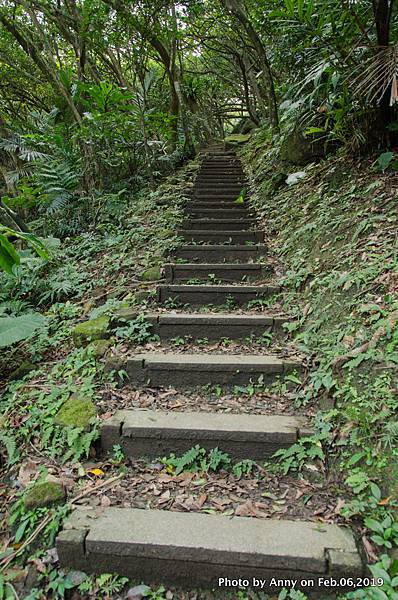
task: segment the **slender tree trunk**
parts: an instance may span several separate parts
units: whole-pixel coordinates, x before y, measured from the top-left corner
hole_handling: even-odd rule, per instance
[[[276,95],[273,77],[265,48],[260,38],[252,24],[239,0],[221,0],[223,4],[239,21],[244,28],[255,49],[262,75],[262,80],[264,84],[264,89],[268,106],[268,112],[272,129],[275,133],[279,133],[279,121]]]
[[[20,231],[22,232],[29,233],[30,230],[22,218],[4,204],[4,202],[0,200],[0,223],[16,231]]]

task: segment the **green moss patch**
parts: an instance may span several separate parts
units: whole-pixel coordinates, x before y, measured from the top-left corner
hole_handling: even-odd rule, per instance
[[[99,340],[95,340],[88,345],[87,349],[92,351],[93,355],[97,358],[102,358],[114,342],[114,339],[101,339]]]
[[[143,272],[140,277],[141,281],[157,281],[161,279],[162,279],[161,268],[158,266],[153,266]]]
[[[64,403],[56,415],[54,421],[58,425],[66,427],[77,427],[85,428],[89,426],[90,422],[97,414],[95,404],[89,399],[72,396]]]
[[[45,507],[60,503],[65,500],[66,495],[64,487],[62,483],[45,481],[36,484],[27,491],[24,497],[24,505],[27,510],[33,510],[39,507]]]
[[[72,336],[75,346],[78,347],[87,346],[91,341],[105,339],[109,337],[108,326],[109,328],[109,316],[103,315],[98,318],[86,321],[78,324],[73,331]]]

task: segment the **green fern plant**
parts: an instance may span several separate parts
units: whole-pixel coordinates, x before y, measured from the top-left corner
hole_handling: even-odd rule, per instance
[[[34,175],[34,178],[41,191],[48,212],[52,214],[65,207],[67,203],[74,199],[81,175],[66,161],[61,161],[53,160],[47,163],[41,162],[37,164],[37,168]]]
[[[17,447],[15,439],[11,434],[5,434],[4,432],[0,432],[0,449],[2,446],[5,448],[7,455],[7,463],[12,464],[18,457]]]

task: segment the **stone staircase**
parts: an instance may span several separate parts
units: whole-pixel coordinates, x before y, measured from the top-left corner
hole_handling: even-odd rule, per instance
[[[187,218],[179,234],[185,242],[174,254],[175,262],[168,264],[165,270],[166,282],[157,288],[156,302],[160,305],[172,305],[181,308],[148,313],[147,317],[165,347],[162,351],[141,352],[125,358],[118,366],[126,371],[130,381],[139,386],[186,388],[208,384],[223,386],[245,385],[258,379],[268,384],[292,370],[299,371],[302,365],[296,360],[274,354],[230,354],[191,352],[175,353],[167,348],[168,339],[189,334],[194,341],[199,338],[240,340],[267,330],[280,334],[285,319],[268,314],[233,311],[253,300],[267,299],[281,290],[277,284],[263,283],[272,277],[272,268],[264,262],[256,262],[268,255],[262,233],[255,229],[255,219],[247,202],[237,204],[236,200],[245,184],[243,169],[235,154],[216,146],[204,155],[191,200],[186,205]],[[252,586],[253,578],[269,582],[262,587],[276,594],[278,587],[271,584],[272,579],[308,582],[306,591],[327,598],[331,588],[323,586],[322,579],[356,577],[362,574],[362,565],[353,534],[344,527],[307,521],[218,516],[209,514],[111,507],[94,514],[82,508],[74,511],[57,539],[57,547],[61,565],[89,572],[115,572],[146,583],[160,582],[173,586],[218,588],[219,579],[246,579]],[[122,446],[126,457],[133,459],[145,456],[153,459],[173,453],[180,455],[197,444],[209,450],[216,447],[229,453],[235,459],[250,459],[261,462],[279,449],[288,447],[308,432],[307,419],[298,416],[138,410],[117,410],[102,426],[101,442],[103,451],[111,450],[115,444]],[[211,313],[199,312],[204,305],[214,309]],[[197,308],[197,312],[183,311],[185,304],[191,310]]]

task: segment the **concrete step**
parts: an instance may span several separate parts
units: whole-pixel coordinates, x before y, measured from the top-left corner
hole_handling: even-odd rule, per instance
[[[215,165],[220,166],[224,166],[235,165],[241,168],[242,168],[242,164],[237,158],[233,157],[213,157],[210,159],[204,159],[201,163],[201,167],[211,166]]]
[[[242,245],[186,245],[179,248],[173,252],[173,257],[195,262],[195,261],[202,262],[221,263],[235,261],[242,263],[252,260],[257,260],[261,257],[266,255],[267,249],[265,245],[246,246]]]
[[[231,282],[238,281],[252,281],[262,279],[272,272],[272,268],[265,265],[253,263],[244,264],[240,263],[236,264],[216,263],[203,264],[197,263],[185,264],[171,263],[165,265],[165,277],[167,282],[171,283],[179,281],[188,281],[194,279],[205,280],[215,279],[221,281]]]
[[[193,192],[190,196],[194,202],[198,201],[199,202],[207,202],[211,201],[222,202],[234,202],[238,199],[239,195],[234,192],[232,193],[230,192],[226,194],[223,192],[222,194],[220,193],[217,194],[209,193],[202,194],[202,192]]]
[[[161,340],[167,340],[172,338],[188,336],[192,339],[198,339],[220,340],[224,338],[229,338],[233,340],[243,339],[252,335],[260,336],[265,330],[280,336],[284,331],[282,325],[287,322],[287,318],[258,315],[241,315],[216,313],[218,314],[182,313],[169,312],[167,313],[150,313],[145,315],[146,320],[152,325],[152,332],[159,336]],[[112,317],[112,324],[118,325],[134,319],[138,316],[137,309],[121,309]]]
[[[177,235],[181,237],[186,241],[193,242],[207,242],[211,244],[225,243],[229,243],[232,245],[240,244],[244,245],[246,242],[256,244],[264,241],[264,236],[263,232],[250,230],[240,231],[222,230],[224,231],[198,230],[187,230],[182,229],[177,231]]]
[[[128,458],[148,457],[154,459],[173,453],[179,457],[197,444],[209,451],[215,447],[231,455],[233,459],[263,461],[272,456],[277,450],[286,448],[297,442],[302,429],[307,436],[306,419],[301,417],[194,412],[174,412],[143,410],[119,410],[110,418],[103,422],[101,429],[101,449],[105,452],[112,451],[114,445],[120,445]]]
[[[185,206],[185,211],[192,210],[200,210],[204,209],[211,210],[226,210],[236,212],[243,211],[247,211],[251,208],[249,203],[239,204],[231,200],[227,201],[214,201],[216,200],[204,201],[192,200],[187,202]]]
[[[234,156],[213,156],[210,158],[206,158],[201,162],[201,166],[214,165],[230,165],[232,164],[242,166],[242,164],[239,159]]]
[[[274,580],[295,582],[295,587],[299,589],[302,579],[311,593],[317,588],[325,599],[325,578],[330,584],[331,578],[341,582],[360,577],[364,571],[354,537],[349,529],[332,524],[273,519],[264,519],[157,510],[109,507],[100,511],[78,508],[71,513],[56,540],[56,546],[61,568],[69,568],[87,573],[117,573],[134,581],[143,581],[150,585],[163,584],[174,587],[219,589],[232,587],[228,580],[247,580],[247,586],[253,586],[254,580],[267,582],[262,591],[270,591],[273,596],[286,584],[271,586]],[[339,593],[345,590],[339,583]]]
[[[207,177],[200,181],[195,181],[194,189],[200,190],[208,188],[209,189],[213,189],[217,190],[222,189],[231,189],[240,191],[245,185],[240,182],[230,182],[232,181],[226,182],[222,181],[220,182],[217,178],[213,181],[209,181]]]
[[[217,164],[208,163],[206,164],[202,164],[200,168],[196,173],[196,177],[204,172],[211,172],[215,170],[221,172],[226,171],[233,171],[243,177],[247,177],[241,165],[232,163],[225,163],[221,165]]]
[[[184,229],[201,230],[225,231],[239,231],[250,230],[254,222],[254,219],[234,219],[230,218],[228,219],[187,219],[183,224]]]
[[[194,195],[201,194],[209,194],[213,196],[231,194],[235,194],[238,198],[243,188],[243,186],[239,184],[237,185],[222,185],[218,186],[210,183],[208,183],[198,186],[194,185]]]
[[[128,380],[133,384],[144,385],[148,383],[152,386],[183,388],[212,384],[230,387],[234,385],[246,385],[252,381],[256,381],[261,377],[264,383],[272,383],[280,376],[290,371],[300,369],[300,363],[268,355],[244,355],[181,353],[152,353],[148,352],[129,357],[122,356],[109,359],[106,366],[107,370],[126,371]]]
[[[246,208],[235,209],[231,208],[215,208],[191,208],[185,211],[188,213],[190,218],[195,219],[204,219],[208,218],[215,219],[244,219],[251,216]]]
[[[157,288],[157,296],[158,302],[163,303],[167,300],[174,300],[182,304],[188,304],[192,306],[205,305],[223,305],[229,302],[241,306],[252,300],[267,298],[280,291],[280,286],[253,286],[241,285],[237,286],[219,285],[159,285]]]
[[[195,183],[199,183],[208,182],[208,181],[227,184],[230,183],[237,183],[244,184],[245,182],[244,176],[239,174],[229,175],[222,175],[210,173],[203,175],[200,171],[195,180]]]
[[[238,207],[237,208],[243,207],[250,208],[250,202],[246,200],[243,205],[236,202],[237,198],[235,195],[223,198],[221,198],[210,196],[201,196],[197,197],[194,193],[189,195],[190,201],[188,202],[196,205],[211,208],[215,207],[226,208]]]

